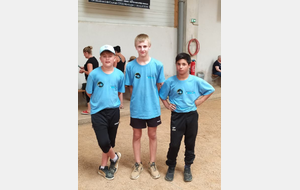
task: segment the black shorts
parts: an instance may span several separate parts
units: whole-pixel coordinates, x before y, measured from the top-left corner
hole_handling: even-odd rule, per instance
[[[148,127],[156,127],[161,124],[161,120],[160,116],[157,117],[149,119],[144,119],[132,118],[131,116],[130,125],[134,128],[141,129],[146,128],[146,123]]]

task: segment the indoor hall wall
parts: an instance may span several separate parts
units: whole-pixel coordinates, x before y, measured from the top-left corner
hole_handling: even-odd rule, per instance
[[[221,54],[221,0],[186,0],[185,11],[186,9],[185,22],[185,43],[183,48],[188,52],[188,44],[191,39],[195,38],[199,41],[200,45],[200,50],[197,55],[191,57],[196,60],[196,65],[195,72],[204,72],[204,79],[210,83],[212,82],[211,76],[212,70],[212,66],[213,62],[217,59],[217,56]],[[191,53],[194,53],[196,49],[196,45],[194,42],[190,44],[190,49]],[[196,23],[192,24],[191,21],[192,18],[196,19]]]
[[[221,0],[201,0],[199,4],[198,21],[199,19],[198,26],[198,39],[200,43],[200,50],[197,56],[197,60],[196,71],[200,71],[204,72],[206,81],[211,82],[212,67],[213,63],[217,60],[218,55],[221,55]]]
[[[150,56],[161,61],[164,65],[164,71],[166,79],[176,73],[175,64],[176,51],[177,41],[177,29],[172,27],[159,27],[128,25],[112,24],[100,23],[96,23],[78,22],[78,64],[82,66],[84,65],[87,59],[83,55],[83,48],[90,45],[93,46],[93,54],[97,59],[101,65],[102,65],[99,59],[99,51],[101,46],[107,44],[114,46],[119,45],[121,48],[121,52],[125,57],[128,63],[129,57],[133,55],[138,56],[137,52],[134,46],[134,40],[137,35],[141,33],[145,33],[148,34],[151,40],[151,48],[149,52]],[[78,74],[78,87],[81,88],[81,84],[85,81],[84,75],[79,73]]]
[[[89,3],[88,0],[78,0],[78,64],[82,66],[85,64],[86,60],[82,53],[83,48],[90,45],[93,46],[93,54],[97,59],[101,65],[99,58],[99,50],[102,45],[109,44],[113,46],[119,45],[121,48],[121,52],[125,57],[127,61],[131,55],[138,56],[134,44],[134,40],[137,35],[141,33],[145,33],[149,35],[152,43],[150,51],[150,56],[159,60],[164,64],[164,72],[166,78],[175,74],[176,70],[174,61],[176,56],[177,44],[177,28],[174,28],[174,0],[167,0],[163,1],[155,0],[151,0],[150,5],[150,9],[145,9],[104,4],[100,3]],[[83,74],[78,73],[78,88],[81,88],[82,83],[86,82]]]
[[[78,0],[78,20],[80,21],[91,22],[106,23],[123,24],[136,25],[174,27],[174,18],[175,0],[150,0],[150,9],[137,8],[117,5],[106,4],[102,3],[88,2],[88,0]]]

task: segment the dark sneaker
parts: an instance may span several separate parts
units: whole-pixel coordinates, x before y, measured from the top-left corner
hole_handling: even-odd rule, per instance
[[[110,172],[110,169],[109,171],[108,166],[104,166],[106,167],[103,169],[100,168],[100,165],[99,168],[98,173],[105,178],[109,180],[115,179],[114,178],[114,174]]]
[[[192,176],[190,167],[185,167],[184,170],[184,181],[187,182],[191,182],[192,180]]]
[[[121,153],[119,152],[114,153],[118,156],[118,158],[116,162],[113,162],[110,158],[110,165],[109,169],[111,172],[111,173],[115,174],[117,172],[118,168],[118,164],[120,160],[121,156]]]
[[[166,174],[165,179],[167,181],[173,181],[174,176],[175,168],[174,166],[169,166],[168,170]]]

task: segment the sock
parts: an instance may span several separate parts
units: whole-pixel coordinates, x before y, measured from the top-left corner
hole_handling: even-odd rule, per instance
[[[100,169],[104,169],[106,167],[104,166],[100,166]]]
[[[114,162],[116,162],[118,158],[117,154],[115,154],[115,157],[111,160]]]

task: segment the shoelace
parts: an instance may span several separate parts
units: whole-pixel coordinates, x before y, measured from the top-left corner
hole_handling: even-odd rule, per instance
[[[133,166],[135,167],[134,171],[138,171],[139,166],[140,165],[136,164]]]
[[[153,165],[149,166],[154,168],[154,171],[158,170],[157,169],[155,165]]]

